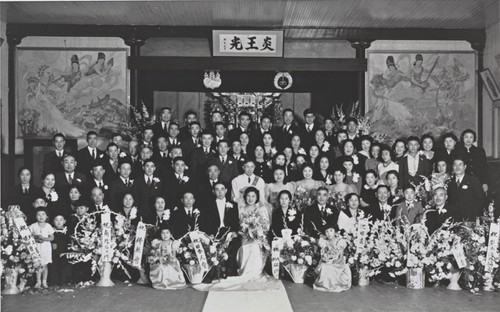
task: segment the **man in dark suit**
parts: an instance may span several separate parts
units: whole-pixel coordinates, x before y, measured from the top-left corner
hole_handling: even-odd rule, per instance
[[[168,136],[166,137],[167,141],[167,147],[168,151],[170,151],[175,147],[180,147],[181,145],[181,141],[179,137],[179,126],[176,122],[171,122],[169,127]]]
[[[227,185],[230,185],[232,181],[239,173],[238,167],[238,163],[232,156],[228,155],[229,147],[228,142],[223,140],[218,143],[217,147],[218,155],[214,157],[208,162],[211,164],[215,164],[219,169],[220,173],[219,180],[223,182]]]
[[[324,120],[324,127],[323,127],[325,131],[325,141],[329,142],[331,147],[335,146],[337,144],[336,140],[335,131],[335,125],[334,121],[332,117],[326,117]]]
[[[119,149],[117,145],[113,143],[109,143],[106,150],[106,156],[102,158],[105,160],[102,163],[105,171],[104,176],[104,180],[107,181],[112,181],[116,179],[119,175],[118,171],[119,163]]]
[[[245,163],[248,156],[244,154],[241,148],[241,143],[238,139],[231,144],[231,150],[229,154],[231,155],[233,159],[235,159],[238,165],[238,173],[241,174],[244,172],[243,167]]]
[[[227,129],[224,123],[222,122],[218,122],[214,124],[214,131],[212,132],[214,139],[212,143],[212,148],[215,149],[218,142],[222,140],[228,140],[228,134]]]
[[[190,126],[192,122],[198,122],[198,126],[199,124],[196,112],[189,110],[184,115],[184,125],[183,127],[179,129],[179,135],[178,137],[181,142],[191,137]]]
[[[144,174],[135,178],[133,185],[133,195],[138,209],[138,213],[145,219],[150,219],[154,212],[153,206],[155,197],[161,195],[163,191],[163,182],[155,175],[156,165],[152,159],[148,159],[144,161],[143,170]]]
[[[134,180],[130,178],[131,171],[132,171],[130,162],[125,159],[120,161],[119,169],[118,169],[120,176],[109,184],[109,205],[111,210],[118,212],[123,205],[123,198],[126,193],[131,193],[134,181]]]
[[[456,158],[453,162],[453,172],[454,176],[448,186],[448,202],[450,206],[450,215],[457,221],[467,220],[468,221],[474,221],[476,217],[482,216],[483,208],[486,198],[481,184],[477,178],[466,174],[466,166],[464,162],[461,158]]]
[[[91,171],[92,178],[86,181],[83,185],[84,185],[83,189],[85,193],[85,199],[86,203],[90,199],[91,191],[97,187],[101,189],[107,201],[109,200],[109,194],[110,188],[108,182],[105,178],[106,170],[104,165],[105,161],[100,160],[96,160]]]
[[[76,157],[78,164],[77,171],[84,174],[87,178],[91,178],[91,174],[90,172],[92,168],[93,163],[96,159],[104,157],[104,152],[97,148],[98,138],[98,134],[94,131],[89,131],[87,134],[87,138],[86,140],[88,145],[78,151]]]
[[[380,220],[391,220],[395,218],[396,206],[393,207],[387,203],[390,193],[388,186],[384,185],[378,185],[376,192],[377,204],[366,207],[365,212],[365,216],[369,218],[369,219],[373,221]]]
[[[187,161],[191,161],[191,155],[194,150],[201,146],[200,138],[199,136],[201,128],[201,126],[199,122],[195,121],[190,124],[190,129],[189,127],[190,135],[188,138],[183,139],[181,143],[181,147],[183,152],[183,155]]]
[[[283,150],[287,146],[291,145],[291,140],[293,136],[297,134],[300,135],[299,130],[294,121],[294,111],[291,109],[285,109],[283,112],[283,125],[277,128],[276,129],[276,139],[277,145],[279,150]]]
[[[177,157],[173,159],[173,164],[174,170],[171,174],[167,175],[164,185],[165,186],[164,193],[168,202],[173,204],[172,206],[178,205],[181,197],[184,192],[189,191],[193,191],[194,183],[191,178],[187,174],[186,169],[186,165],[183,157]]]
[[[69,190],[72,185],[83,186],[87,179],[85,175],[79,172],[76,172],[75,169],[77,165],[77,161],[73,155],[68,154],[63,157],[63,165],[64,171],[59,173],[55,174],[55,186],[59,194],[62,195],[62,199],[66,202],[69,202]]]
[[[205,216],[200,225],[200,229],[209,235],[213,235],[217,238],[222,236],[228,231],[233,232],[237,232],[239,228],[238,208],[236,203],[227,200],[227,196],[228,190],[225,183],[221,182],[217,182],[214,186],[213,191],[214,197],[210,200],[206,202],[207,204]]]
[[[336,208],[327,204],[329,196],[329,190],[325,187],[320,187],[317,191],[316,197],[317,203],[309,207],[305,210],[304,217],[304,230],[307,235],[312,236],[317,238],[320,234],[324,232],[326,223],[337,224],[339,212]]]
[[[21,167],[18,171],[18,175],[20,183],[15,186],[13,192],[9,194],[9,205],[19,205],[22,212],[27,216],[30,221],[35,219],[35,211],[33,208],[33,201],[37,198],[33,198],[41,192],[38,188],[32,185],[31,180],[32,177],[31,172],[27,167]]]
[[[171,121],[171,115],[172,117],[171,108],[169,107],[162,107],[159,113],[159,120],[153,127],[153,131],[155,139],[157,139],[161,136],[168,137],[169,128]]]
[[[152,157],[155,162],[157,166],[157,175],[163,180],[166,176],[169,171],[168,167],[171,167],[171,163],[169,159],[168,145],[167,140],[163,135],[158,136],[160,137],[156,137],[157,147],[156,151],[154,152]]]
[[[262,116],[260,124],[258,129],[255,129],[251,131],[251,135],[250,136],[251,140],[250,144],[252,145],[250,146],[255,146],[258,144],[262,145],[263,143],[263,137],[265,133],[270,133],[272,136],[274,140],[276,140],[275,135],[273,132],[272,125],[272,121],[270,116],[266,115]]]
[[[56,173],[64,171],[62,163],[63,156],[67,153],[64,148],[66,143],[64,135],[61,133],[56,133],[53,137],[52,141],[54,146],[55,150],[44,155],[43,164],[43,172],[51,172]]]
[[[437,229],[441,227],[448,218],[450,218],[449,207],[446,203],[448,197],[447,192],[443,187],[438,187],[440,188],[435,189],[433,195],[433,200],[434,206],[426,210],[424,214],[423,220],[425,220],[425,224],[428,229],[428,233],[432,235]]]
[[[181,201],[181,205],[177,205],[173,210],[171,217],[171,221],[173,232],[174,237],[178,239],[183,236],[187,233],[199,229],[200,223],[203,218],[205,218],[205,214],[202,215],[201,211],[194,207],[195,201],[194,195],[191,191],[187,191],[183,193]]]
[[[409,184],[413,184],[416,186],[423,180],[422,176],[428,177],[432,172],[432,166],[424,154],[419,154],[420,143],[418,138],[414,136],[410,136],[407,141],[408,154],[402,158],[399,164],[400,187],[403,188]]]
[[[315,122],[315,114],[312,110],[308,108],[308,109],[304,110],[303,114],[304,116],[305,124],[299,128],[299,132],[301,139],[301,144],[304,149],[308,150],[311,145],[314,144],[315,140],[315,133],[319,128],[319,127]]]
[[[238,118],[239,122],[238,127],[235,128],[230,131],[228,136],[229,140],[231,143],[234,141],[239,139],[241,134],[243,133],[247,133],[248,134],[250,138],[250,142],[252,142],[252,139],[250,135],[250,131],[251,115],[247,112],[244,111],[239,114]]]
[[[198,184],[196,190],[196,197],[200,203],[206,203],[213,199],[214,196],[213,189],[216,183],[220,182],[219,177],[220,171],[216,164],[213,163],[208,166],[207,170],[207,174],[208,178],[206,177],[198,180]]]
[[[152,150],[154,147],[154,142],[153,144],[154,136],[153,127],[151,126],[145,126],[142,131],[141,134],[141,139],[140,144],[143,148],[143,146],[147,146],[151,148]]]
[[[347,139],[349,139],[353,140],[354,144],[354,146],[357,150],[361,150],[360,142],[360,138],[358,130],[359,122],[356,118],[352,117],[348,117],[347,119],[346,117],[346,125]]]
[[[190,165],[192,169],[195,174],[195,178],[203,178],[206,170],[207,163],[215,157],[216,153],[211,149],[213,138],[211,132],[204,132],[201,136],[202,145],[192,151],[190,161]]]

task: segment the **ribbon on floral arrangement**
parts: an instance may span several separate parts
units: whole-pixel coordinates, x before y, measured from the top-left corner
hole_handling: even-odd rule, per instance
[[[455,259],[457,263],[459,269],[460,269],[464,268],[467,264],[467,261],[464,252],[463,246],[459,239],[456,239],[454,243],[452,248],[452,252]]]
[[[110,262],[113,256],[112,243],[112,230],[110,214],[109,212],[101,213],[101,225],[102,233],[101,240],[102,244],[101,255],[101,262]]]
[[[356,253],[360,253],[364,250],[364,246],[366,243],[366,237],[369,231],[369,224],[368,220],[364,219],[363,220],[359,220],[358,223],[357,233],[355,241],[356,249]]]
[[[133,261],[132,266],[137,268],[140,269],[141,267],[141,263],[143,254],[143,250],[146,234],[146,226],[142,221],[138,223],[136,232],[135,243]]]
[[[272,266],[272,273],[274,277],[274,278],[279,279],[280,265],[280,249],[281,251],[280,244],[280,239],[274,239],[272,242],[271,262]]]
[[[189,235],[199,262],[200,267],[204,276],[210,269],[207,260],[205,252],[201,242],[200,236],[199,236],[198,232],[194,231],[189,233]]]
[[[31,232],[25,222],[24,218],[20,217],[21,218],[14,218],[14,223],[19,232],[20,237],[26,242],[26,247],[29,253],[32,257],[34,265],[35,264],[41,264],[41,257],[36,244],[34,237],[33,237]]]
[[[485,272],[490,272],[490,274],[493,270],[493,267],[495,263],[495,254],[498,247],[499,240],[500,226],[498,223],[491,223],[490,228],[489,235],[489,239],[488,243],[486,261],[485,268]]]

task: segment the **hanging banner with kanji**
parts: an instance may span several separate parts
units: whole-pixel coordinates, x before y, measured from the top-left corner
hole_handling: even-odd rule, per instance
[[[213,30],[213,56],[225,56],[248,57],[283,57],[283,31],[235,31]]]

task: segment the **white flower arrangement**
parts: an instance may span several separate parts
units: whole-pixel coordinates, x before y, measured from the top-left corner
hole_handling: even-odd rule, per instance
[[[55,190],[51,190],[50,194],[49,192],[49,197],[50,201],[55,202],[59,199],[59,197],[56,191]]]
[[[187,182],[189,181],[189,177],[184,175],[182,178],[182,181]]]
[[[328,152],[330,148],[330,143],[327,141],[325,141],[323,145],[322,150],[324,152]]]
[[[360,164],[359,163],[359,159],[357,155],[353,155],[351,156],[353,160],[353,163],[356,165]]]
[[[124,158],[128,155],[124,152],[121,152],[119,155],[120,158]]]
[[[289,222],[293,222],[291,221],[295,220],[297,211],[295,210],[297,209],[291,208],[289,210],[288,208],[287,214],[287,218]]]
[[[102,210],[106,212],[110,212],[110,209],[108,205],[104,205],[103,207],[102,205]]]
[[[225,207],[226,208],[230,209],[233,208],[233,204],[229,202],[226,202]]]
[[[353,173],[352,180],[355,184],[356,183],[359,181],[360,177],[361,176],[357,173]]]
[[[300,148],[298,151],[298,154],[306,155],[306,150],[305,152],[304,148]]]

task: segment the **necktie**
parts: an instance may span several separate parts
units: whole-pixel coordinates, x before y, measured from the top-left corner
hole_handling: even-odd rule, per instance
[[[192,218],[192,213],[190,209],[188,211],[188,217],[191,218]]]
[[[248,183],[251,183],[251,180],[249,176],[248,179]]]
[[[72,185],[71,184],[73,183],[73,179],[71,174],[68,174],[68,184]]]
[[[309,124],[307,127],[307,131],[310,132],[311,131],[311,127]]]
[[[102,188],[103,186],[102,180],[100,183],[99,181],[99,188]]]
[[[182,177],[180,174],[178,177],[178,182],[180,183],[182,181]]]
[[[166,158],[167,154],[165,153],[163,153],[163,158],[166,159],[167,157]]]
[[[95,149],[92,149],[92,157],[95,161],[96,158]]]
[[[215,181],[211,180],[211,183],[212,189],[215,183]]]
[[[173,141],[173,145],[177,145],[177,143],[175,139]]]
[[[163,130],[166,130],[166,123],[163,123]]]
[[[27,188],[23,188],[23,194],[27,194]]]
[[[225,157],[222,157],[221,160],[221,161],[224,166],[225,162]]]
[[[126,182],[127,183],[125,183],[127,187],[131,186],[129,184],[129,180],[127,177]]]
[[[113,160],[112,168],[113,166],[113,170],[116,174],[118,166],[116,159],[114,162]]]
[[[147,184],[149,186],[151,186],[151,177],[148,177]]]
[[[458,177],[456,181],[457,185],[460,185],[461,181],[460,177],[459,179]]]
[[[58,157],[61,158],[63,156],[62,153],[63,152],[58,151],[57,154]]]

